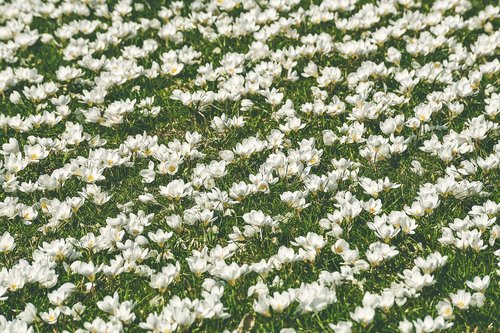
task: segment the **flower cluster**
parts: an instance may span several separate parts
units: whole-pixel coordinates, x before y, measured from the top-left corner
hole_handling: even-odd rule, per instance
[[[264,332],[369,331],[432,332],[444,330],[483,331],[494,330],[500,271],[498,174],[500,166],[499,111],[500,6],[467,0],[416,1],[412,0],[335,0],[313,1],[285,0],[104,1],[0,1],[0,166],[0,332],[179,332],[183,331]]]

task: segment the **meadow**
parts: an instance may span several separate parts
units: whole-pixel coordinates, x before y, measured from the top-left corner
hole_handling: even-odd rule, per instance
[[[0,333],[232,332],[335,332],[498,332],[500,328],[500,225],[500,135],[498,119],[500,108],[500,7],[495,0],[183,0],[84,0],[0,0]]]

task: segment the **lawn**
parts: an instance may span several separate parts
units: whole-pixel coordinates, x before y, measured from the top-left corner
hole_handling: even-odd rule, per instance
[[[47,332],[107,333],[122,332],[403,332],[498,332],[500,328],[500,225],[500,129],[500,7],[496,1],[466,0],[220,0],[170,1],[166,0],[0,1],[0,333]]]

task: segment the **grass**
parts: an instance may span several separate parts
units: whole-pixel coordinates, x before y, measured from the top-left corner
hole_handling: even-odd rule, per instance
[[[90,136],[98,135],[107,141],[106,148],[117,148],[130,136],[146,133],[158,137],[158,143],[166,144],[176,139],[182,140],[185,132],[196,131],[204,137],[198,149],[206,155],[202,160],[186,161],[175,176],[157,176],[152,184],[143,184],[139,172],[147,167],[148,159],[137,158],[133,166],[108,169],[104,174],[106,179],[97,184],[112,195],[112,199],[101,207],[88,202],[66,223],[56,230],[44,234],[37,229],[49,220],[42,213],[32,225],[26,225],[18,218],[11,220],[0,217],[0,235],[9,230],[18,244],[13,252],[0,255],[0,267],[8,268],[21,259],[31,261],[33,252],[45,242],[70,237],[77,239],[106,225],[106,218],[115,216],[120,212],[116,205],[134,200],[147,189],[152,191],[178,178],[188,181],[196,164],[218,160],[219,150],[233,148],[245,137],[256,136],[262,139],[280,123],[270,117],[275,110],[260,96],[251,96],[256,108],[248,113],[240,112],[239,101],[215,102],[199,117],[195,111],[169,98],[175,88],[194,92],[197,65],[187,65],[180,75],[175,77],[160,76],[154,79],[140,77],[111,88],[105,101],[155,97],[154,105],[162,107],[158,117],[144,117],[136,110],[119,126],[111,128],[84,122],[77,110],[84,107],[77,97],[85,87],[77,83],[71,83],[59,89],[74,97],[69,107],[73,111],[66,121],[78,122]],[[410,298],[404,306],[394,306],[387,315],[378,310],[373,324],[365,328],[355,325],[356,331],[377,332],[395,332],[400,320],[437,316],[436,304],[477,276],[490,275],[492,280],[483,307],[455,313],[456,317],[451,332],[496,332],[499,327],[497,316],[500,292],[495,255],[496,244],[480,252],[462,251],[440,244],[441,229],[457,218],[464,218],[474,205],[481,205],[486,198],[472,196],[464,199],[446,198],[431,216],[420,218],[416,234],[405,238],[399,237],[392,243],[400,252],[396,258],[358,275],[361,286],[344,284],[337,289],[337,302],[317,314],[302,314],[293,306],[269,318],[256,314],[252,308],[253,299],[247,296],[247,290],[259,280],[256,273],[248,273],[233,286],[226,284],[222,302],[230,314],[229,318],[196,322],[189,330],[195,332],[211,332],[236,329],[243,318],[254,319],[254,332],[272,332],[288,326],[306,332],[328,331],[328,324],[350,319],[349,315],[362,301],[364,291],[379,292],[398,279],[397,274],[413,266],[413,259],[437,251],[450,257],[447,265],[434,273],[435,285],[424,288],[419,298]],[[264,230],[261,237],[244,242],[231,260],[240,264],[256,262],[274,255],[281,245],[290,246],[290,241],[309,232],[324,233],[317,221],[335,210],[332,193],[322,193],[308,197],[309,207],[300,213],[295,213],[279,199],[282,192],[303,189],[303,182],[295,176],[272,185],[269,195],[256,194],[233,206],[234,212],[230,217],[216,211],[218,232],[200,225],[188,226],[169,240],[168,247],[174,260],[148,258],[141,263],[157,270],[176,259],[181,263],[181,277],[162,296],[166,303],[174,296],[200,298],[202,278],[191,273],[185,259],[191,255],[191,250],[225,245],[234,226],[244,227],[243,214],[255,208],[273,216],[291,215],[277,230]],[[374,164],[367,163],[359,154],[360,144],[344,144],[324,145],[321,132],[325,129],[333,130],[349,121],[346,114],[335,116],[306,116],[299,111],[300,104],[312,101],[311,87],[317,84],[313,78],[300,78],[297,82],[274,81],[273,86],[285,93],[285,99],[291,99],[306,128],[287,136],[293,149],[304,139],[314,138],[318,149],[324,150],[320,165],[312,168],[311,173],[322,175],[332,170],[330,159],[348,158],[361,162],[358,175],[378,179],[386,177],[400,184],[400,188],[380,195],[384,213],[402,209],[413,201],[420,187],[445,175],[446,165],[438,158],[419,150],[432,133],[418,134],[401,156]],[[70,303],[82,302],[87,308],[79,322],[64,316],[53,327],[37,320],[34,324],[35,332],[73,331],[97,317],[107,318],[107,314],[96,308],[96,303],[116,291],[122,300],[134,300],[137,319],[127,328],[131,332],[139,331],[138,324],[152,312],[161,312],[162,306],[149,303],[159,293],[149,286],[149,279],[129,272],[112,279],[101,273],[97,277],[94,289],[89,293],[78,292],[70,298]],[[216,65],[225,52],[247,52],[252,39],[220,37],[210,43],[196,30],[184,32],[184,42],[180,45],[162,41],[152,31],[142,31],[94,56],[118,57],[125,45],[142,45],[143,39],[152,38],[160,41],[160,47],[146,59],[139,59],[138,64],[148,68],[165,51],[187,45],[202,53],[200,65],[211,61]],[[370,55],[348,60],[336,53],[299,59],[295,69],[300,74],[310,60],[321,66],[338,66],[344,77],[356,70],[364,61],[385,62],[384,52],[392,45],[403,53],[401,67],[409,67],[412,60],[422,64],[448,59],[449,51],[445,46],[415,60],[406,52],[404,40],[390,39],[383,47]],[[335,241],[331,238],[314,263],[298,262],[271,273],[265,280],[269,285],[278,275],[283,285],[269,288],[278,291],[316,281],[321,271],[339,271],[343,259],[328,249]],[[25,66],[37,69],[45,81],[56,80],[55,72],[60,65],[75,65],[63,59],[61,46],[39,42],[18,54],[19,61],[14,64],[0,63],[0,68]],[[42,312],[52,307],[47,298],[47,289],[30,284],[16,292],[8,292],[8,299],[0,303],[0,314],[12,319],[30,301]],[[465,99],[466,109],[458,118],[450,119],[444,112],[433,115],[432,124],[448,124],[450,130],[462,131],[466,120],[482,114],[484,107],[484,90],[489,84],[498,88],[498,75],[481,81],[479,92]],[[19,179],[35,181],[40,174],[48,174],[79,156],[87,157],[91,149],[85,142],[65,153],[52,153],[47,159],[20,172]],[[179,214],[196,204],[191,197],[171,205],[163,199],[156,205],[137,202],[131,210],[156,214],[144,233],[167,228],[164,217],[174,213]],[[248,181],[248,174],[256,174],[270,152],[264,151],[247,160],[240,160],[229,166],[227,175],[215,182],[219,189],[228,191],[234,182]],[[58,191],[36,192],[32,194],[0,192],[0,202],[13,195],[26,204],[38,203],[42,198],[61,199],[77,195],[86,184],[73,177]],[[361,255],[377,238],[365,224],[373,219],[364,211],[346,231],[342,238],[359,249]],[[65,130],[62,122],[51,128],[43,126],[23,134],[6,127],[0,135],[0,145],[15,137],[21,146],[29,142],[29,135],[55,139]],[[427,94],[446,87],[435,83],[418,83],[407,104],[394,108],[394,113],[411,117],[415,106],[425,100]],[[222,135],[209,127],[209,120],[222,113],[245,116],[246,125]],[[37,114],[36,106],[25,99],[21,105],[10,103],[9,90],[0,97],[0,108],[6,116]],[[498,168],[486,174],[480,170],[470,179],[482,181],[491,201],[499,202]],[[329,32],[337,43],[345,35],[331,23],[316,25],[306,22],[295,27],[300,35]],[[52,33],[62,24],[80,18],[71,14],[60,21],[36,17],[31,24],[32,29]],[[478,150],[461,156],[461,161],[490,155],[499,138],[497,131],[481,142]],[[145,12],[133,12],[125,21],[135,21],[142,17],[155,18],[160,4],[168,6],[168,1],[145,2]],[[81,276],[68,274],[62,265],[57,265],[58,285],[72,281],[82,292],[85,279]],[[106,264],[118,251],[93,253],[82,251],[80,260]],[[300,41],[280,35],[266,43],[272,50],[301,45]],[[386,79],[373,79],[375,91],[397,91],[398,83],[390,76]],[[468,46],[484,31],[458,30],[456,34],[458,40]],[[350,190],[360,199],[370,199],[355,183],[340,182],[338,191]],[[329,96],[336,95],[342,100],[355,92],[342,84],[328,89]],[[367,134],[380,134],[379,119],[365,122]],[[426,171],[420,176],[411,171],[411,160],[420,161]],[[382,19],[371,30],[383,26],[400,17],[400,13]],[[483,8],[488,2],[472,1],[471,15]],[[316,1],[301,1],[299,5],[306,9]],[[480,63],[493,60],[497,54],[476,60]],[[350,36],[358,40],[363,33],[355,30]],[[406,127],[401,134],[408,138],[413,132]],[[95,75],[86,69],[84,79],[92,79]],[[244,67],[248,72],[256,63],[249,61]],[[423,11],[430,9],[430,1],[423,1]],[[161,252],[160,248],[151,242],[148,248]],[[212,83],[202,89],[213,90],[217,86]],[[20,83],[14,89],[21,92],[25,83]],[[222,54],[213,53],[214,47],[220,47]],[[358,1],[356,9],[370,1]],[[95,32],[84,38],[95,39]],[[419,36],[418,32],[408,32],[410,36]],[[436,132],[441,138],[447,131]],[[498,18],[492,22],[498,28]],[[230,14],[238,16],[238,9]],[[89,20],[102,18],[90,16]],[[64,46],[68,41],[58,41]]]

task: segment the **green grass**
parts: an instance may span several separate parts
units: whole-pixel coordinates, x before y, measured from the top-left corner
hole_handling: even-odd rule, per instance
[[[256,136],[262,139],[281,123],[271,119],[272,109],[260,95],[250,96],[256,107],[246,114],[239,110],[239,101],[215,102],[199,117],[196,111],[170,99],[172,90],[194,91],[200,89],[217,90],[215,83],[199,88],[194,85],[197,65],[187,65],[177,77],[160,76],[154,79],[141,77],[112,88],[106,96],[106,103],[127,98],[139,100],[152,95],[162,112],[156,117],[144,117],[136,109],[120,126],[109,128],[84,122],[75,110],[87,107],[78,101],[77,95],[87,88],[75,83],[59,88],[74,97],[69,105],[73,113],[65,120],[80,123],[86,133],[106,139],[106,148],[117,148],[130,136],[145,133],[158,136],[158,143],[166,144],[176,139],[183,140],[185,131],[198,131],[204,138],[197,149],[207,155],[201,160],[186,161],[175,176],[157,176],[152,184],[143,184],[139,172],[147,167],[148,159],[137,158],[131,167],[120,166],[104,171],[106,179],[97,184],[113,196],[109,202],[99,207],[88,201],[62,228],[44,234],[37,229],[49,220],[42,213],[32,225],[24,225],[19,218],[12,220],[0,217],[0,235],[8,230],[18,243],[12,253],[0,254],[0,268],[9,268],[21,259],[31,261],[33,252],[45,242],[68,237],[79,238],[90,232],[98,235],[100,227],[106,226],[106,217],[114,217],[120,212],[116,206],[135,199],[147,189],[155,194],[158,187],[178,178],[188,181],[196,164],[218,160],[219,150],[234,148],[245,137]],[[300,314],[294,305],[268,319],[252,310],[253,298],[247,296],[248,288],[258,281],[257,273],[248,273],[233,286],[226,284],[222,302],[231,316],[227,319],[197,321],[188,330],[195,332],[217,332],[236,329],[244,316],[254,317],[253,332],[274,332],[288,326],[304,332],[328,331],[328,324],[350,319],[349,315],[362,301],[364,291],[380,292],[398,279],[397,274],[412,267],[414,258],[437,251],[449,257],[448,263],[433,274],[436,284],[423,289],[420,297],[409,299],[404,306],[394,306],[387,315],[377,309],[374,323],[365,328],[354,323],[355,332],[396,332],[400,320],[437,316],[436,303],[459,289],[466,289],[465,281],[489,274],[491,278],[484,306],[466,311],[455,310],[454,324],[449,332],[495,332],[500,328],[497,317],[500,292],[495,244],[480,252],[464,251],[440,244],[441,229],[457,218],[464,218],[474,205],[480,205],[487,199],[473,196],[460,200],[451,197],[444,199],[432,215],[419,219],[416,234],[404,238],[398,236],[392,243],[400,252],[395,258],[358,275],[364,289],[346,283],[337,289],[338,301],[316,314]],[[274,231],[265,228],[261,236],[247,241],[228,262],[253,263],[276,254],[281,245],[290,247],[290,241],[309,232],[324,233],[317,221],[335,210],[333,193],[320,193],[307,199],[311,205],[299,214],[293,211],[279,199],[282,192],[303,189],[303,184],[297,176],[271,186],[270,195],[256,194],[233,206],[234,212],[230,217],[216,211],[218,233],[203,225],[187,226],[167,242],[174,259],[157,261],[151,258],[141,263],[159,271],[168,263],[179,261],[181,265],[180,279],[171,285],[162,296],[166,303],[175,295],[192,299],[201,297],[201,284],[208,274],[198,277],[191,273],[185,259],[191,255],[191,250],[226,245],[233,226],[244,227],[243,214],[255,209],[273,216],[291,214],[289,220]],[[358,174],[376,180],[386,177],[402,186],[380,195],[384,213],[402,209],[413,201],[422,185],[443,177],[447,166],[438,158],[419,150],[432,133],[418,134],[403,155],[371,165],[359,153],[360,144],[324,145],[321,132],[329,128],[338,134],[337,128],[346,122],[348,113],[337,116],[305,116],[300,110],[300,104],[313,101],[311,88],[317,84],[314,78],[300,78],[297,82],[274,81],[272,85],[286,94],[284,100],[291,99],[299,116],[306,125],[304,129],[288,136],[292,148],[297,148],[303,139],[316,138],[316,148],[324,150],[320,165],[312,167],[311,174],[322,175],[332,170],[330,159],[349,158],[362,163]],[[73,282],[81,290],[69,298],[68,304],[82,302],[87,308],[79,322],[63,315],[54,327],[37,320],[34,324],[35,332],[74,331],[97,317],[107,318],[107,314],[97,308],[96,303],[117,290],[121,301],[134,300],[137,319],[126,329],[130,332],[140,331],[138,324],[152,312],[160,312],[163,305],[151,305],[149,301],[159,293],[149,286],[149,279],[128,272],[113,279],[99,273],[91,293],[83,293],[85,280],[82,276],[69,275],[61,264],[56,267],[58,286],[65,282]],[[206,41],[198,31],[184,32],[184,42],[180,45],[160,40],[154,32],[144,31],[94,56],[118,57],[125,45],[141,45],[146,38],[158,39],[160,47],[147,58],[138,60],[138,64],[148,68],[164,52],[187,45],[202,53],[200,65],[211,61],[217,67],[222,55],[229,52],[247,52],[252,39],[248,36],[241,38],[218,37],[214,42]],[[383,47],[370,55],[348,60],[336,53],[299,59],[295,70],[300,74],[310,60],[321,66],[340,67],[344,79],[365,61],[384,62],[386,50],[392,45],[403,53],[401,67],[408,67],[414,60],[421,64],[448,59],[449,49],[439,48],[430,54],[413,59],[405,50],[404,40],[390,39]],[[265,280],[269,286],[277,275],[283,280],[283,287],[270,287],[270,291],[280,291],[316,281],[320,271],[339,271],[343,260],[328,249],[336,241],[330,237],[314,263],[298,262],[272,272]],[[59,45],[38,43],[19,53],[16,64],[0,63],[0,68],[24,66],[37,69],[45,81],[56,80],[55,72],[60,65],[75,64],[64,60]],[[42,312],[52,307],[47,298],[48,290],[29,283],[18,292],[7,292],[8,299],[0,302],[0,313],[11,320],[30,301]],[[485,89],[489,84],[499,88],[497,75],[483,79],[477,93],[464,100],[466,110],[458,117],[451,120],[443,111],[432,116],[432,125],[445,124],[460,133],[466,120],[482,114],[484,109]],[[31,165],[19,174],[19,179],[35,181],[39,175],[51,172],[79,156],[87,157],[91,149],[85,142],[64,154],[51,153],[50,157],[38,164]],[[168,200],[158,197],[161,205],[136,203],[132,210],[155,214],[152,224],[143,231],[144,235],[159,228],[169,229],[163,217],[180,213],[196,204],[191,197],[169,206]],[[264,151],[247,160],[239,160],[228,166],[226,176],[215,181],[219,189],[229,191],[233,182],[248,181],[248,174],[256,174],[271,152]],[[73,177],[58,191],[36,192],[32,194],[0,192],[0,202],[11,196],[18,197],[21,203],[34,204],[44,197],[50,199],[76,196],[86,184]],[[377,236],[365,225],[373,219],[364,211],[345,231],[343,237],[353,247],[359,247],[361,258]],[[51,128],[44,126],[22,134],[6,127],[0,134],[0,145],[15,137],[21,146],[28,143],[30,135],[48,138],[57,138],[65,130],[64,121]],[[422,102],[430,92],[443,90],[446,85],[419,83],[412,93],[408,103],[394,109],[394,114],[404,114],[407,119],[412,116],[414,107]],[[222,113],[245,116],[245,126],[222,135],[209,127],[210,119]],[[468,179],[482,181],[489,200],[499,202],[499,176],[497,167],[488,174],[480,170]],[[8,100],[10,89],[0,97],[0,111],[7,116],[36,114],[35,106],[25,99],[23,104],[15,105]],[[295,27],[300,35],[328,32],[337,43],[344,35],[331,23],[316,25],[307,22]],[[497,131],[481,142],[477,151],[465,154],[453,163],[490,155],[499,138]],[[35,17],[30,28],[52,34],[57,27],[78,17],[71,15],[60,21]],[[141,17],[156,18],[160,3],[168,6],[168,1],[146,2],[145,12],[134,12],[124,20],[136,21]],[[80,260],[107,264],[119,251],[93,253],[82,251]],[[300,41],[280,35],[267,43],[271,50],[300,45]],[[399,85],[392,76],[387,79],[373,79],[375,91],[396,91]],[[338,191],[352,191],[360,201],[370,199],[357,184],[348,181],[339,183]],[[456,32],[457,40],[468,46],[476,40],[483,30],[461,30]],[[355,92],[344,83],[328,89],[329,97],[336,95],[342,100]],[[365,122],[366,135],[380,134],[379,119]],[[411,160],[420,161],[426,170],[420,177],[411,171]],[[473,1],[469,15],[475,14],[490,1]],[[371,30],[383,26],[400,17],[400,13],[382,19]],[[93,79],[95,74],[85,69],[84,79]],[[498,54],[476,60],[483,63],[494,59]],[[317,1],[300,1],[304,9]],[[355,39],[360,39],[363,33],[356,31],[350,34]],[[249,61],[244,65],[247,72],[256,64]],[[413,132],[406,127],[401,134],[407,137]],[[147,246],[152,250],[162,250],[152,242]],[[431,1],[424,1],[423,10],[428,10]],[[24,83],[16,85],[15,90],[22,92]],[[213,53],[214,47],[221,47],[222,54]],[[356,10],[369,1],[359,1]],[[418,36],[418,32],[408,32],[410,36]],[[95,33],[84,38],[95,39]],[[241,8],[230,14],[236,16]],[[184,17],[190,12],[185,8]]]

